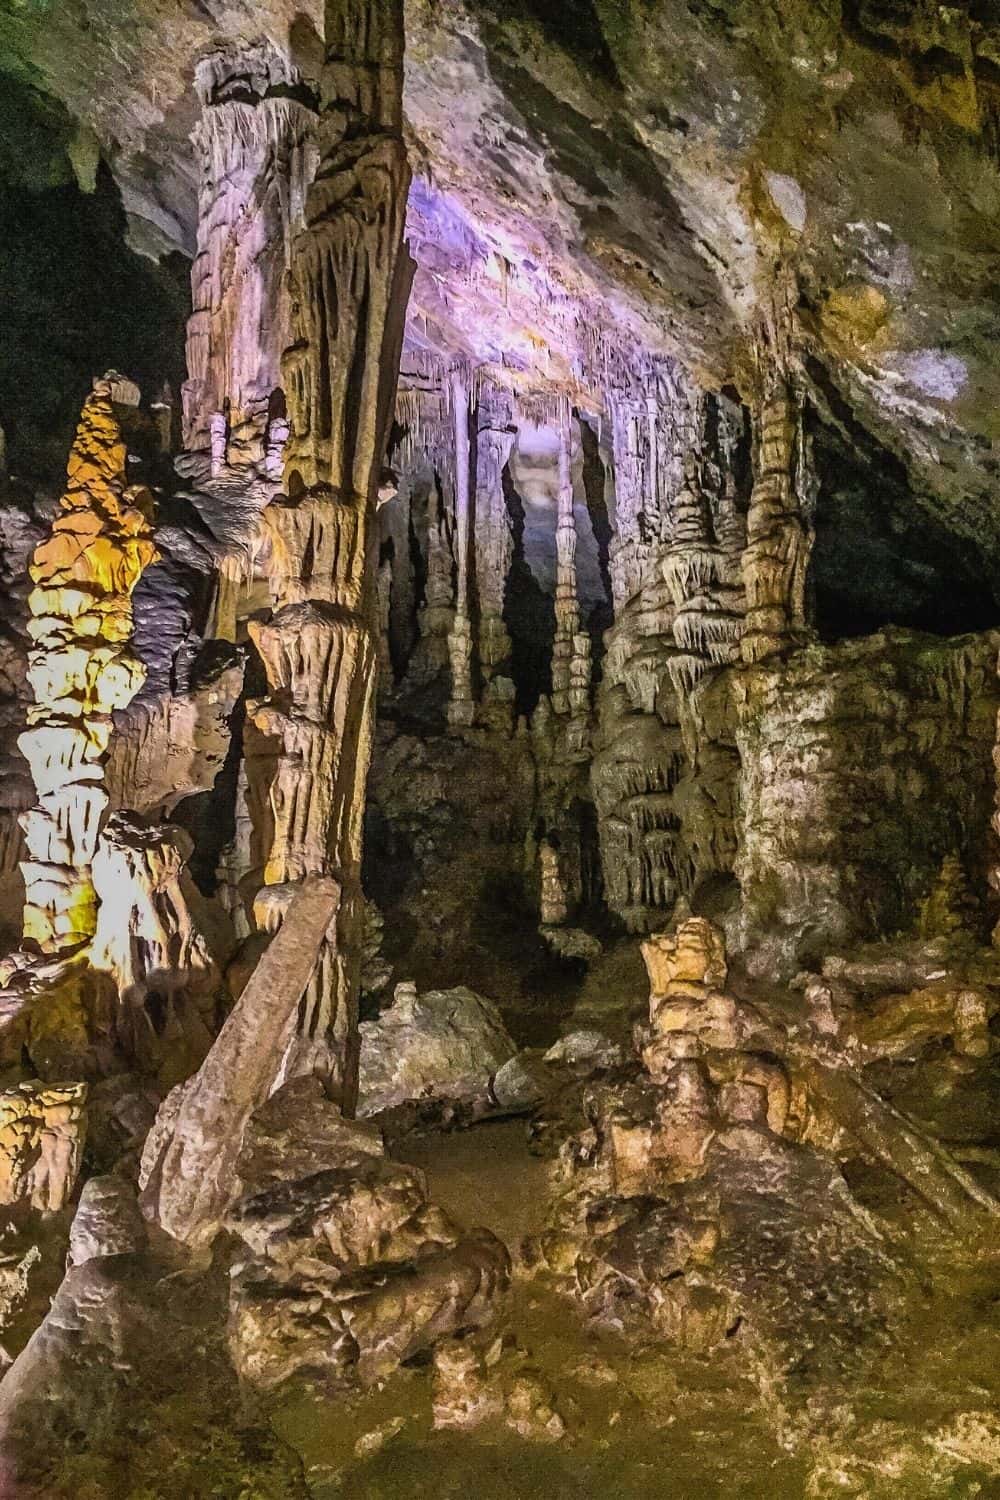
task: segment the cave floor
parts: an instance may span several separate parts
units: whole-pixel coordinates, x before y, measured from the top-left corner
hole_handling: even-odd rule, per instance
[[[524,1496],[579,1500],[598,1495],[637,1497],[735,1495],[771,1500],[803,1496],[806,1466],[782,1451],[760,1412],[755,1389],[734,1352],[702,1359],[653,1342],[644,1348],[612,1331],[591,1329],[567,1303],[540,1284],[515,1277],[507,1323],[530,1370],[552,1395],[552,1404],[566,1423],[566,1434],[556,1442],[521,1437],[497,1421],[469,1431],[434,1430],[427,1369],[404,1369],[381,1390],[347,1398],[298,1393],[271,1416],[277,1431],[303,1458],[308,1486],[317,1500],[384,1500],[425,1496],[506,1500]],[[431,1197],[462,1224],[487,1226],[510,1246],[543,1226],[548,1206],[546,1164],[528,1152],[523,1121],[504,1121],[409,1141],[393,1153],[427,1172]]]
[[[1000,1408],[1000,1270],[995,1257],[959,1265],[922,1237],[906,1203],[882,1200],[912,1253],[910,1293],[899,1306],[899,1341],[891,1358],[873,1370],[871,1384],[853,1393],[852,1410],[835,1442],[788,1436],[795,1423],[780,1397],[752,1378],[751,1365],[735,1344],[701,1357],[657,1340],[586,1323],[577,1310],[539,1282],[516,1275],[505,1329],[527,1371],[537,1377],[566,1426],[558,1442],[520,1436],[498,1421],[467,1430],[434,1430],[430,1370],[406,1367],[380,1390],[332,1398],[300,1388],[271,1415],[277,1433],[299,1453],[315,1500],[394,1500],[398,1497],[574,1497],[758,1497],[776,1500],[843,1494],[914,1499],[998,1495],[995,1412]],[[506,1121],[408,1140],[395,1153],[426,1170],[432,1198],[463,1224],[488,1226],[511,1246],[542,1227],[547,1208],[546,1165],[528,1151],[523,1121]],[[947,1454],[949,1442],[963,1455],[956,1471]]]

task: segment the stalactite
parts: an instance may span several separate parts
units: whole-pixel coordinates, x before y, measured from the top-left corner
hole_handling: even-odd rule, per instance
[[[379,566],[376,579],[377,616],[378,620],[377,653],[378,694],[382,700],[390,694],[393,686],[393,670],[390,640],[391,593],[393,576],[392,562],[386,557]]]
[[[377,648],[375,512],[399,366],[403,321],[412,268],[402,245],[409,175],[402,135],[402,7],[398,0],[328,0],[319,141],[322,160],[306,201],[306,227],[293,241],[291,264],[292,342],[282,365],[291,431],[286,451],[286,491],[264,514],[271,543],[272,618],[251,628],[266,669],[271,697],[247,706],[257,770],[269,769],[269,849],[255,914],[266,928],[279,926],[294,885],[310,875],[335,875],[342,890],[334,939],[325,944],[300,1008],[300,1026],[284,1065],[287,1073],[320,1068],[339,1089],[346,1109],[354,1109],[357,1070],[357,1012],[363,909],[360,875],[364,792],[371,752]]]
[[[280,357],[289,337],[289,310],[284,282],[293,236],[303,222],[306,189],[315,168],[316,113],[304,99],[298,75],[281,53],[262,42],[236,50],[213,53],[197,64],[195,84],[203,110],[192,137],[201,162],[197,251],[192,267],[192,311],[187,336],[188,379],[183,389],[184,449],[208,451],[212,476],[219,476],[226,468],[258,470],[267,480],[280,481],[283,449],[288,429],[283,410],[272,401],[280,382]]]
[[[45,951],[56,952],[91,939],[97,919],[92,864],[108,799],[103,773],[113,730],[112,714],[127,705],[144,680],[145,670],[127,647],[132,630],[131,595],[143,571],[157,556],[144,504],[149,495],[126,485],[126,447],[112,401],[110,381],[97,381],[84,406],[68,465],[68,484],[49,537],[37,546],[29,571],[35,587],[29,597],[31,650],[28,677],[36,701],[28,711],[28,728],[17,741],[30,765],[39,800],[21,819],[29,858],[22,865],[25,882],[24,935]]]
[[[612,445],[615,473],[616,536],[611,548],[609,560],[616,617],[641,587],[649,551],[645,528],[644,496],[648,457],[643,439],[646,432],[643,413],[637,402],[626,396],[612,395],[610,401]]]

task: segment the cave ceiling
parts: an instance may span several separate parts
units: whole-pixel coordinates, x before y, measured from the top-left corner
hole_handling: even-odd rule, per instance
[[[406,98],[409,144],[415,172],[408,229],[418,268],[409,317],[408,346],[505,368],[527,395],[564,392],[597,415],[623,350],[678,356],[709,386],[743,385],[750,330],[772,296],[777,266],[795,287],[807,376],[815,406],[864,461],[873,440],[905,465],[915,506],[1000,561],[1000,512],[995,496],[1000,416],[994,394],[1000,275],[1000,22],[987,2],[943,7],[914,0],[582,0],[568,7],[550,0],[408,0]],[[307,88],[317,77],[319,4],[279,0],[36,0],[0,15],[2,64],[62,101],[79,123],[73,156],[84,176],[98,149],[114,167],[136,245],[153,254],[193,249],[196,216],[194,63],[209,50],[263,37],[290,50]],[[870,504],[881,504],[873,465]]]

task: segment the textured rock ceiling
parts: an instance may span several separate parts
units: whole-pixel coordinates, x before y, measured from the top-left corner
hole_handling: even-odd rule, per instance
[[[863,427],[904,461],[917,502],[944,516],[950,528],[1000,560],[1000,512],[995,496],[1000,419],[995,380],[1000,274],[1000,27],[990,0],[943,7],[915,0],[597,0],[408,0],[407,110],[417,179],[409,229],[419,264],[409,339],[525,371],[525,385],[569,387],[583,404],[597,407],[607,331],[652,352],[676,353],[714,384],[739,383],[747,329],[779,259],[795,270],[816,403],[852,440]],[[315,76],[321,4],[286,0],[42,0],[0,18],[5,64],[26,68],[82,121],[77,155],[84,168],[98,142],[114,165],[138,242],[150,249],[192,248],[195,216],[192,65],[212,45],[262,35],[290,46],[305,78]]]

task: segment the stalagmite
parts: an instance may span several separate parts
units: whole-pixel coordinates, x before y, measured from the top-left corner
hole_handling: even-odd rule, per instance
[[[267,623],[254,623],[251,633],[263,660],[272,696],[248,706],[251,774],[268,775],[270,828],[258,919],[269,930],[280,924],[288,887],[309,875],[335,874],[342,890],[335,943],[324,947],[302,1006],[300,1033],[285,1066],[288,1073],[319,1067],[339,1087],[345,1109],[353,1110],[357,1067],[357,1009],[363,905],[360,872],[364,791],[371,751],[377,653],[375,512],[398,371],[405,305],[412,270],[402,242],[409,177],[402,137],[402,8],[398,0],[328,0],[319,168],[306,200],[306,227],[294,240],[292,256],[292,342],[283,366],[291,433],[286,452],[286,491],[264,513],[271,551],[270,580],[275,613]]]
[[[99,901],[97,925],[89,959],[94,969],[112,975],[119,1000],[114,1032],[129,1056],[154,1072],[164,1063],[174,1072],[171,1083],[198,1065],[208,1050],[216,1024],[216,1005],[222,977],[191,911],[195,892],[185,867],[194,846],[186,831],[168,826],[146,827],[138,817],[117,813],[109,819],[93,862],[94,885]]]
[[[88,1089],[84,1083],[44,1084],[28,1081],[0,1093],[0,1208],[24,1201],[36,1208],[50,1212],[61,1209],[70,1200],[79,1172],[86,1129],[85,1103]]]
[[[561,415],[560,430],[558,506],[556,539],[557,559],[555,610],[556,621],[552,665],[552,705],[555,713],[579,719],[588,713],[590,680],[590,638],[581,628],[576,565],[577,536],[571,471],[572,443],[572,417],[567,405]]]
[[[29,570],[35,586],[29,598],[31,650],[28,677],[36,700],[28,712],[28,729],[17,741],[31,767],[39,802],[21,818],[29,858],[22,865],[25,881],[24,936],[52,953],[90,940],[95,929],[96,905],[91,869],[108,796],[104,783],[104,767],[112,734],[112,714],[127,705],[144,680],[144,669],[127,647],[132,630],[131,595],[143,571],[157,556],[147,516],[149,495],[126,485],[126,447],[112,402],[111,384],[99,380],[84,406],[68,466],[68,484],[50,536],[37,547]]]
[[[805,624],[805,585],[812,538],[803,515],[795,478],[798,418],[789,347],[789,311],[779,307],[766,326],[757,343],[755,453],[754,478],[747,523],[747,545],[743,555],[743,574],[747,604],[746,626],[741,642],[744,661],[757,662],[789,646]]]
[[[316,114],[297,72],[284,55],[263,41],[249,47],[215,52],[197,63],[195,80],[202,113],[192,137],[201,162],[197,251],[192,267],[192,311],[187,334],[188,380],[183,389],[185,449],[208,451],[213,477],[228,469],[255,469],[264,477],[280,481],[282,449],[288,433],[282,403],[273,399],[280,385],[280,357],[289,340],[289,307],[284,282],[293,236],[303,223],[306,190],[316,163]]]
[[[486,387],[480,394],[477,410],[477,443],[475,521],[476,576],[479,608],[478,635],[480,665],[486,691],[495,675],[508,673],[511,642],[503,617],[506,585],[514,551],[513,536],[503,490],[503,474],[511,453],[516,432],[513,422],[512,402],[508,394],[492,387]]]
[[[455,455],[455,531],[457,564],[455,613],[448,644],[452,675],[451,695],[448,707],[448,721],[454,727],[466,727],[472,723],[475,709],[473,682],[473,638],[471,612],[469,567],[471,543],[470,531],[471,515],[469,417],[470,394],[468,380],[463,371],[455,370],[451,377],[451,396],[454,425]]]

